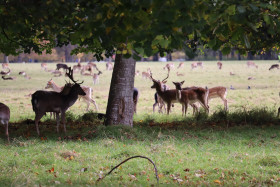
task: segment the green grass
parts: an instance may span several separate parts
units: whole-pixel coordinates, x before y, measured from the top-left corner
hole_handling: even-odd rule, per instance
[[[16,81],[0,81],[0,100],[11,107],[11,124],[10,128],[11,144],[7,145],[4,133],[4,127],[0,132],[0,186],[67,186],[71,184],[75,186],[88,186],[97,184],[98,178],[108,172],[111,168],[130,156],[141,155],[151,158],[157,164],[161,186],[170,185],[212,186],[216,185],[231,186],[258,186],[279,185],[280,146],[279,121],[276,116],[276,110],[279,97],[278,71],[268,71],[269,65],[277,62],[257,62],[259,69],[247,69],[245,62],[224,62],[223,70],[219,71],[216,66],[216,62],[204,62],[204,69],[189,70],[191,62],[185,62],[185,67],[179,73],[184,73],[185,77],[176,77],[177,68],[171,74],[168,83],[172,88],[171,81],[186,80],[186,86],[234,86],[236,90],[228,90],[229,109],[228,113],[221,111],[222,103],[220,99],[210,100],[210,107],[211,115],[207,116],[203,113],[193,117],[190,109],[187,118],[181,116],[181,107],[176,103],[170,116],[152,113],[153,96],[154,92],[150,87],[153,83],[136,76],[135,85],[140,91],[140,98],[138,106],[138,114],[134,116],[134,128],[118,126],[105,127],[90,113],[85,113],[85,103],[77,102],[67,114],[67,133],[56,133],[55,122],[47,116],[43,118],[39,126],[43,137],[37,137],[34,122],[34,115],[29,97],[24,96],[45,87],[47,82],[51,77],[50,73],[40,71],[40,64],[11,64],[12,76],[18,76]],[[156,183],[153,167],[146,159],[134,159],[124,164],[110,175],[98,183],[102,186],[148,186]],[[93,95],[97,102],[101,112],[105,112],[111,76],[111,72],[105,70],[105,64],[97,64],[103,72],[99,85],[93,85],[90,77],[82,77],[77,74],[75,78],[85,80],[85,84],[93,87],[94,91]],[[155,63],[137,63],[137,70],[143,71],[150,67],[154,78],[161,79],[165,77],[167,72],[162,69],[165,64]],[[33,79],[27,80],[17,75],[22,70],[26,71]],[[53,79],[60,85],[64,84],[64,77]],[[256,77],[251,81],[246,80],[250,76]],[[234,72],[236,76],[229,76],[230,71]],[[253,89],[247,90],[248,84]]]

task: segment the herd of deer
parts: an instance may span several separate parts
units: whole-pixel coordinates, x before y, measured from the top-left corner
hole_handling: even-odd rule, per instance
[[[39,90],[32,94],[32,106],[35,113],[35,123],[38,136],[40,133],[38,123],[41,118],[48,112],[52,113],[56,116],[57,132],[59,131],[60,119],[61,118],[65,133],[66,132],[65,113],[69,107],[73,105],[79,97],[88,104],[86,110],[89,110],[89,105],[92,103],[98,111],[98,107],[94,99],[92,99],[92,87],[81,86],[82,82],[79,83],[73,79],[73,72],[81,71],[81,74],[85,74],[86,70],[93,76],[94,84],[98,83],[98,76],[102,73],[94,63],[88,63],[87,65],[83,66],[79,63],[72,68],[72,69],[65,64],[57,64],[57,69],[53,71],[48,70],[47,65],[48,64],[42,63],[41,68],[46,71],[54,73],[59,71],[61,68],[65,70],[65,74],[75,84],[68,83],[61,87],[56,84],[52,79],[48,81],[45,89],[51,89],[54,91],[45,91]],[[172,103],[180,103],[182,106],[182,115],[186,115],[189,104],[193,109],[193,114],[198,112],[200,105],[209,113],[209,100],[215,98],[219,98],[223,101],[225,110],[228,111],[228,105],[226,97],[227,95],[227,89],[221,86],[210,88],[194,87],[196,86],[181,88],[185,81],[179,82],[173,82],[175,89],[170,89],[166,84],[171,69],[174,68],[174,64],[170,63],[163,68],[168,70],[168,74],[166,78],[161,81],[159,80],[155,80],[152,76],[151,69],[148,69],[147,72],[142,72],[142,77],[151,79],[153,82],[152,88],[156,89],[155,98],[155,102],[153,105],[153,110],[154,112],[157,105],[161,113],[163,107],[166,112],[166,108],[165,104],[167,104],[167,114],[170,114]],[[10,119],[10,110],[8,106],[0,102],[0,121],[5,127],[5,133],[9,142],[8,124]],[[136,108],[139,96],[139,92],[137,88],[133,88],[133,93],[134,111],[136,114]],[[5,80],[10,77],[5,77],[11,72],[9,65],[5,63],[1,65],[3,69],[7,69],[9,71],[1,71],[2,78]],[[197,62],[190,65],[192,69],[199,66],[203,68],[203,62]],[[258,68],[258,67],[254,62],[248,61],[246,66]],[[113,66],[112,63],[106,63],[106,70],[112,70]],[[274,64],[268,69],[271,70],[275,68],[279,70],[279,64]],[[217,62],[218,69],[222,69],[222,62]],[[94,67],[98,72],[97,74],[91,74]],[[180,63],[177,69],[184,67],[184,63]],[[20,75],[27,76],[25,72],[19,72]],[[138,70],[135,74],[141,74]],[[280,106],[278,112],[278,117],[280,113]],[[181,76],[177,71],[176,75]],[[59,75],[63,73],[55,73]]]

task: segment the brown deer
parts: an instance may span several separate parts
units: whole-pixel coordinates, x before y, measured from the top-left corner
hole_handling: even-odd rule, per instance
[[[6,69],[9,68],[9,64],[7,63],[2,63],[2,69]]]
[[[68,70],[68,66],[65,64],[58,63],[57,65],[56,63],[56,68],[57,66],[56,70],[58,70],[62,68],[63,69],[67,71]]]
[[[177,69],[183,68],[184,67],[184,63],[182,62],[178,65]]]
[[[2,76],[2,79],[5,80],[16,80],[17,77],[8,77]]]
[[[236,74],[231,72],[230,71],[230,75],[233,76]]]
[[[97,111],[98,111],[98,107],[94,99],[92,99],[92,88],[87,86],[81,86],[81,87],[86,94],[85,96],[81,95],[79,96],[83,101],[87,103],[87,107],[86,110],[89,111],[89,107],[90,103],[93,103]],[[62,91],[64,87],[62,86],[63,87],[58,86],[52,79],[48,81],[46,86],[45,89],[49,89],[49,88],[54,90],[56,92],[60,92]]]
[[[146,79],[150,79],[150,72],[142,72],[142,78]]]
[[[196,109],[197,111],[197,105],[196,107],[195,103],[198,102],[203,106],[207,113],[209,113],[208,99],[209,91],[210,90],[199,87],[193,87],[183,90],[181,86],[183,85],[184,81],[180,82],[173,82],[176,88],[176,98],[178,102],[182,104],[182,115],[185,115],[186,116],[187,109],[189,104],[193,107],[193,112],[194,114]]]
[[[203,62],[197,62],[197,68],[198,66],[202,68],[203,68]]]
[[[47,68],[47,64],[45,63],[41,63],[41,69],[46,70]]]
[[[247,66],[248,68],[253,67],[254,67],[258,69],[258,67],[255,63],[251,61],[247,61]]]
[[[167,64],[163,67],[164,71],[165,69],[169,69],[169,70],[174,68],[174,63],[169,63]]]
[[[269,71],[273,69],[279,69],[279,64],[275,64],[271,65],[271,67],[269,69]]]
[[[78,83],[74,80],[73,75],[73,69],[72,71],[70,66],[67,72],[66,70],[66,75],[74,82],[74,86],[69,83],[65,85],[63,90],[60,92],[49,91],[45,91],[39,90],[32,94],[32,101],[31,99],[33,110],[35,113],[35,122],[37,133],[39,136],[40,134],[38,124],[39,120],[47,113],[45,112],[55,112],[56,114],[57,126],[57,132],[59,132],[59,121],[60,123],[59,114],[60,112],[61,116],[62,122],[64,126],[64,132],[66,132],[65,114],[68,108],[72,106],[76,101],[78,99],[78,95],[86,95],[80,85],[84,82]]]
[[[225,87],[219,86],[217,87],[209,88],[209,92],[207,104],[211,99],[216,98],[220,98],[224,103],[224,108],[226,112],[228,109],[228,103],[226,98],[227,94],[227,89]]]
[[[103,74],[102,73],[100,70],[98,73],[94,73],[93,78],[93,83],[95,84],[99,84],[99,75]]]
[[[184,76],[184,74],[182,73],[176,72],[176,75],[179,76]]]
[[[218,69],[220,69],[221,70],[223,65],[222,62],[217,62]]]
[[[9,107],[2,103],[0,103],[0,123],[4,125],[5,125],[5,133],[7,137],[8,143],[10,143],[8,128],[8,126],[10,118],[10,111]]]
[[[192,70],[196,68],[197,68],[197,63],[192,63],[191,66]]]

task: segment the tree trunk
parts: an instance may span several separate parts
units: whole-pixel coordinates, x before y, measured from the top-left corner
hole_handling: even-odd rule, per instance
[[[219,60],[222,61],[223,60],[223,56],[221,51],[218,51],[219,55]]]
[[[158,53],[156,53],[153,57],[153,61],[158,61],[159,60]]]
[[[241,56],[239,52],[238,55],[238,60],[241,60]]]
[[[254,57],[251,52],[248,52],[247,56],[247,60],[254,60]]]
[[[107,107],[105,125],[120,125],[133,126],[133,120],[134,108],[133,97],[134,79],[136,62],[133,58],[125,59],[121,54],[117,54],[115,59],[115,63],[112,76],[110,89]]]
[[[168,53],[166,57],[167,59],[167,61],[172,61],[172,54],[170,53]]]
[[[4,55],[4,63],[9,63],[9,61],[8,56]]]

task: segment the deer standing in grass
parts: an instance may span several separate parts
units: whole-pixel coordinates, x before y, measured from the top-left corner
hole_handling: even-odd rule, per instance
[[[59,112],[61,115],[62,122],[64,126],[64,132],[66,132],[66,129],[65,114],[69,107],[70,107],[75,103],[78,98],[78,95],[86,95],[80,85],[84,82],[78,83],[74,80],[73,75],[73,69],[72,71],[70,66],[67,72],[67,70],[66,69],[66,74],[69,78],[71,80],[74,82],[74,85],[69,84],[71,83],[66,84],[61,92],[49,91],[44,91],[40,90],[35,92],[32,96],[32,101],[31,99],[33,110],[35,113],[35,122],[37,133],[39,136],[40,134],[38,124],[39,120],[47,113],[45,112],[55,112],[56,114],[57,128],[57,132],[59,132],[59,121],[60,123]]]
[[[90,102],[91,103],[93,103],[97,111],[98,111],[98,107],[94,99],[92,99],[92,88],[87,86],[81,86],[81,87],[86,94],[87,95],[79,95],[80,98],[84,100],[83,101],[87,103],[87,107],[86,110],[89,111]],[[58,86],[52,79],[47,82],[47,87],[46,85],[45,89],[49,89],[50,88],[54,90],[56,92],[61,92],[63,90],[64,86]]]
[[[177,69],[183,68],[184,67],[184,63],[182,62],[178,65]]]
[[[7,137],[8,142],[10,143],[9,137],[8,126],[10,118],[10,111],[9,107],[2,103],[0,103],[0,123],[4,125],[5,125],[5,133]]]
[[[253,67],[254,67],[258,69],[258,67],[255,63],[251,61],[247,61],[247,66],[248,68]]]
[[[220,70],[221,70],[223,65],[222,62],[217,62],[217,65]]]
[[[2,69],[6,69],[9,68],[9,64],[7,63],[2,63]]]
[[[182,115],[186,114],[188,106],[189,105],[191,105],[193,107],[194,111],[193,113],[195,113],[195,109],[197,109],[197,107],[194,103],[198,102],[203,106],[207,113],[209,113],[208,99],[209,91],[210,90],[199,87],[193,87],[183,90],[181,86],[183,85],[184,81],[180,82],[173,82],[176,88],[176,98],[178,102],[182,104]]]
[[[279,69],[279,64],[275,64],[271,65],[271,67],[269,69],[269,71],[273,69]]]

